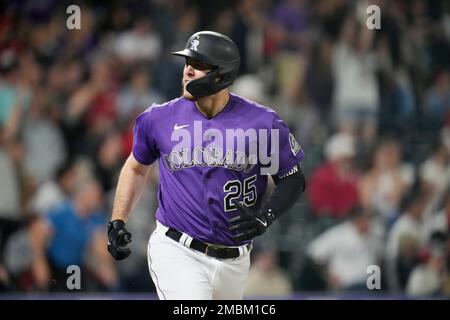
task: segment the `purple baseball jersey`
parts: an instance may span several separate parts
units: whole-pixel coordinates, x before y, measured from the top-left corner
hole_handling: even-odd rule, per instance
[[[273,110],[231,93],[230,98],[224,109],[210,120],[200,112],[194,102],[181,97],[160,105],[154,104],[137,117],[134,129],[133,156],[140,164],[149,165],[158,159],[160,178],[158,197],[159,206],[156,213],[156,219],[167,226],[188,234],[192,237],[208,243],[232,246],[245,244],[249,241],[236,242],[228,230],[227,220],[237,214],[234,201],[242,201],[248,207],[258,207],[266,191],[268,174],[280,177],[289,173],[304,157],[304,152],[286,125]]]

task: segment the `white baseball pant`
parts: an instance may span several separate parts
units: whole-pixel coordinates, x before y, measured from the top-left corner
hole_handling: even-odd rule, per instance
[[[210,257],[205,254],[187,247],[164,235],[168,228],[157,221],[157,227],[150,237],[147,250],[150,275],[155,285],[159,299],[164,300],[235,300],[242,299],[250,265],[250,251],[242,250],[243,254],[238,258],[222,260]]]

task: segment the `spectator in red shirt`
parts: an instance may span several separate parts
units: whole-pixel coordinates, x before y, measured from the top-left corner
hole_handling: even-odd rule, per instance
[[[359,196],[357,186],[357,172],[352,163],[352,159],[355,154],[354,138],[346,133],[337,133],[327,141],[324,151],[327,161],[316,169],[312,174],[309,184],[309,191],[308,195],[313,213],[319,216],[327,216],[337,218],[342,218],[354,207],[359,204]]]

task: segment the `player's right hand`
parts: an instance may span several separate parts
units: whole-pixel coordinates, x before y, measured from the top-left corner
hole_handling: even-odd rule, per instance
[[[126,258],[131,254],[131,250],[127,246],[131,241],[131,233],[125,229],[125,221],[118,219],[112,221],[108,223],[108,250],[113,257],[117,260],[122,260]]]

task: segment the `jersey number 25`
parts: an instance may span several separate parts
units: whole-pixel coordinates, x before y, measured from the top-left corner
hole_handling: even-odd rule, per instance
[[[227,182],[223,187],[223,189],[226,194],[224,198],[224,211],[226,212],[233,211],[237,209],[233,202],[243,197],[243,201],[246,206],[250,207],[256,203],[257,199],[257,192],[256,188],[254,184],[257,180],[257,176],[253,175],[242,182],[239,180],[232,180]]]

